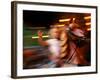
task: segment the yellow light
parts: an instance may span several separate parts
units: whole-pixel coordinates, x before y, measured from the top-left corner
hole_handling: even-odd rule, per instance
[[[61,27],[66,25],[64,24],[59,24],[55,26]]]
[[[50,36],[48,35],[46,35],[41,37],[45,38],[48,38]],[[34,37],[31,38],[33,39],[40,38],[38,36],[34,36]]]
[[[83,18],[85,19],[91,19],[91,16],[87,16],[85,17]]]
[[[91,25],[91,23],[89,22],[87,23],[84,24],[86,25]]]
[[[90,31],[91,29],[92,28],[87,28],[87,31]]]
[[[59,22],[66,22],[70,21],[70,19],[60,19]]]

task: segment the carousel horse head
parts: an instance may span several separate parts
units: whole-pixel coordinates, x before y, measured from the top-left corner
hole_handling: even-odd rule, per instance
[[[79,28],[79,25],[75,23],[71,23],[70,25],[69,23],[69,28],[72,29]]]

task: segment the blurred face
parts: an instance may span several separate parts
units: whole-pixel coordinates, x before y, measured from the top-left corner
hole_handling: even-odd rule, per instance
[[[52,37],[58,39],[60,34],[58,29],[57,28],[53,28],[51,32]]]

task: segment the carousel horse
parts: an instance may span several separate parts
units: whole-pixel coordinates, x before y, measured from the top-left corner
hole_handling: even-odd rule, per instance
[[[89,47],[90,49],[89,42],[91,41],[87,41],[87,40],[84,34],[84,31],[78,28],[79,26],[79,25],[75,23],[71,23],[70,25],[66,27],[67,26],[63,27],[63,28],[61,32],[61,38],[60,36],[61,44],[61,55],[60,55],[63,60],[69,64],[82,65],[89,65],[89,62],[86,60],[85,55],[88,55],[86,53],[90,52],[89,51]]]

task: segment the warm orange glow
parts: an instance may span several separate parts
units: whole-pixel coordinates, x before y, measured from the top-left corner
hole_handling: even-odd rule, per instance
[[[87,31],[90,31],[91,29],[92,28],[87,28]]]
[[[75,18],[73,18],[73,21],[75,21]]]
[[[66,22],[70,21],[70,19],[60,19],[59,22]]]
[[[64,24],[59,24],[55,26],[61,27],[66,25]]]
[[[73,24],[75,22],[75,18],[73,18]]]
[[[91,25],[91,23],[89,22],[87,23],[84,24],[86,25]]]
[[[83,18],[85,19],[91,19],[91,16],[87,16],[85,17]]]

